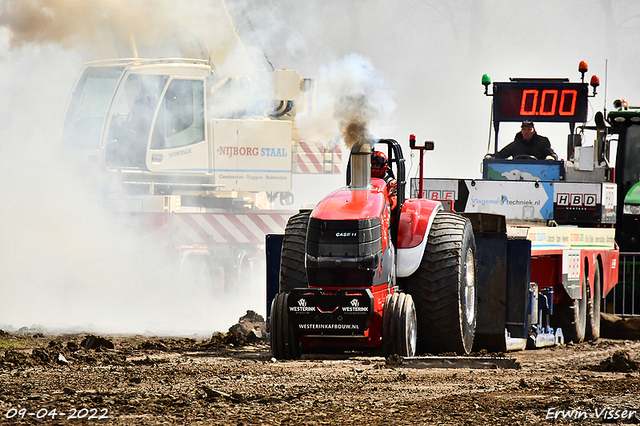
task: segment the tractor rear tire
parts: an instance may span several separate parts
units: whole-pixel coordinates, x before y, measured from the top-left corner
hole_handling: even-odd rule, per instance
[[[281,256],[279,292],[289,292],[295,288],[308,288],[308,283],[305,265],[305,250],[307,230],[311,211],[304,211],[290,217],[287,223],[283,240]]]
[[[594,289],[593,294],[591,294],[588,300],[587,311],[587,323],[585,340],[596,341],[600,338],[600,318],[602,298],[602,288],[600,268],[598,263],[596,263],[596,267],[594,273]]]
[[[430,231],[421,263],[417,271],[405,280],[408,292],[416,303],[418,340],[418,353],[433,353],[454,352],[461,355],[468,354],[472,348],[476,326],[477,299],[476,292],[476,279],[477,273],[475,240],[471,224],[466,218],[450,212],[440,211],[436,215]]]
[[[387,296],[383,317],[383,348],[385,357],[396,354],[403,356],[415,356],[417,339],[417,320],[415,306],[411,295],[403,293],[396,293]]]
[[[279,360],[287,360],[300,359],[302,352],[302,348],[299,340],[295,335],[287,310],[287,305],[288,293],[278,293],[272,301],[270,321],[270,343],[272,356]]]
[[[586,277],[585,277],[582,284],[582,295],[581,299],[573,300],[571,302],[554,306],[554,312],[552,316],[552,323],[554,327],[560,327],[563,332],[565,342],[570,342],[579,343],[584,341],[586,335],[587,321],[587,295],[586,288],[588,284]]]

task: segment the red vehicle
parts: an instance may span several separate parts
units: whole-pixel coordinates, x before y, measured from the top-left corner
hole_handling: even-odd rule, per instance
[[[302,211],[289,219],[282,241],[278,292],[273,298],[270,311],[271,346],[274,357],[281,359],[299,359],[303,350],[320,350],[330,348],[383,349],[384,353],[411,356],[424,351],[467,353],[471,351],[476,324],[476,263],[474,234],[469,220],[456,213],[444,211],[442,202],[424,199],[405,199],[405,169],[401,148],[395,140],[384,139],[375,141],[362,141],[352,147],[347,186],[328,195],[311,211]],[[387,185],[383,179],[371,178],[371,152],[375,145],[385,145],[390,167],[397,178],[397,203],[393,210]],[[268,264],[274,265],[268,254],[280,251],[267,248]],[[268,287],[273,290],[273,279]]]
[[[371,144],[363,142],[351,149],[351,170],[346,187],[331,193],[311,211],[302,211],[289,220],[284,236],[267,237],[267,290],[272,352],[275,359],[299,358],[303,351],[329,351],[339,348],[382,349],[385,355],[450,352],[462,354],[481,349],[496,351],[512,350],[599,339],[601,301],[617,283],[619,252],[616,240],[616,185],[609,162],[603,122],[592,128],[583,124],[575,134],[576,123],[587,121],[588,83],[570,83],[568,79],[513,79],[493,86],[493,112],[497,151],[499,122],[531,120],[569,124],[568,161],[530,158],[484,159],[482,179],[427,179],[422,176],[411,181],[411,198],[404,200],[405,180],[404,160],[398,143],[391,140],[378,140],[372,145],[385,144],[398,181],[397,209],[391,209],[385,181],[370,178]],[[595,146],[587,146],[584,130],[598,130]],[[423,151],[433,146],[416,147],[410,138],[410,147]],[[482,80],[486,88],[491,84],[488,76]],[[598,79],[591,79],[595,94]]]
[[[617,130],[606,126],[603,113],[594,114],[595,126],[587,126],[589,97],[594,97],[600,80],[595,76],[585,83],[586,63],[582,62],[578,68],[582,76],[581,82],[572,82],[567,78],[555,79],[511,78],[507,81],[491,83],[487,74],[482,79],[486,95],[492,97],[493,128],[495,137],[494,151],[483,160],[482,179],[420,179],[420,190],[416,181],[412,181],[412,192],[419,190],[423,197],[445,201],[456,211],[468,217],[480,213],[486,219],[490,213],[501,219],[489,231],[498,232],[492,241],[478,243],[478,250],[484,258],[489,251],[496,251],[495,258],[482,263],[478,279],[479,302],[475,346],[494,350],[519,349],[551,345],[564,341],[598,340],[600,333],[600,312],[604,298],[618,281],[620,230],[628,235],[634,232],[621,217],[619,185],[630,186],[622,176],[632,168],[619,153],[633,151],[623,138],[619,138],[617,163],[610,158],[610,140],[605,136]],[[500,147],[499,132],[501,123],[532,121],[544,128],[555,124],[568,125],[567,160],[540,159],[526,155],[516,155],[512,158],[494,158]],[[610,122],[620,126],[627,122],[625,118],[614,115]],[[474,225],[477,238],[487,230],[482,231]],[[506,269],[500,265],[507,260]],[[587,135],[593,129],[596,135]]]

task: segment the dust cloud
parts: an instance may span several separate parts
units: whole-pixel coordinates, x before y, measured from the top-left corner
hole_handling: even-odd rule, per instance
[[[613,99],[624,98],[632,105],[640,104],[640,46],[628,42],[640,35],[640,3],[633,0],[540,1],[458,0],[410,0],[399,3],[388,0],[226,0],[227,12],[212,1],[72,0],[5,0],[0,3],[0,107],[4,125],[0,126],[0,178],[5,206],[0,223],[0,327],[42,325],[48,327],[95,329],[116,332],[186,333],[227,329],[247,308],[263,312],[262,294],[233,306],[221,306],[163,283],[168,263],[161,253],[139,245],[140,234],[123,231],[118,218],[102,208],[102,200],[57,152],[60,125],[68,96],[83,62],[118,57],[169,57],[174,56],[213,57],[216,70],[231,75],[250,70],[293,69],[316,80],[316,119],[310,126],[321,140],[339,141],[347,123],[359,122],[368,136],[398,139],[411,163],[407,140],[412,132],[420,140],[434,140],[437,148],[426,156],[426,176],[478,178],[482,156],[493,148],[490,118],[491,98],[484,96],[480,77],[487,72],[494,81],[507,81],[511,77],[565,77],[579,81],[578,62],[585,60],[601,82],[598,97],[590,98],[589,121],[597,110],[611,109]],[[333,176],[319,184],[316,176],[295,177],[296,205],[310,203],[342,182],[342,177]],[[550,139],[557,153],[566,159],[567,125],[539,123],[535,128]],[[500,127],[500,148],[510,142],[519,127],[513,122]],[[229,32],[229,19],[235,23],[238,32]],[[142,253],[146,262],[135,262]]]
[[[53,44],[64,49],[79,51],[86,55],[101,59],[141,57],[184,57],[206,59],[212,58],[217,67],[229,73],[245,73],[252,67],[247,52],[242,46],[226,8],[221,1],[189,0],[178,2],[163,1],[151,2],[140,0],[5,0],[0,6],[0,27],[7,29],[9,46],[14,49],[37,45]]]
[[[579,82],[578,63],[584,59],[590,67],[586,80],[596,73],[602,83],[595,98],[590,98],[588,119],[592,123],[594,114],[605,106],[605,72],[607,76],[606,108],[611,111],[613,99],[623,98],[635,105],[640,103],[640,78],[636,72],[640,62],[640,47],[627,42],[640,34],[640,3],[633,0],[540,1],[524,0],[506,2],[497,0],[410,0],[399,3],[388,0],[317,1],[273,0],[261,2],[246,0],[244,9],[257,30],[278,20],[283,24],[270,30],[275,41],[261,43],[269,51],[272,62],[300,70],[303,75],[314,77],[320,64],[328,64],[355,53],[369,59],[377,71],[387,79],[397,106],[390,114],[385,133],[372,136],[397,139],[404,147],[405,156],[409,157],[408,136],[414,133],[419,141],[435,140],[435,150],[425,155],[427,176],[442,177],[479,178],[482,159],[488,150],[493,150],[493,133],[490,142],[491,98],[484,96],[480,78],[486,73],[496,82],[508,81],[512,77],[566,78]],[[558,155],[566,159],[566,139],[569,129],[567,124],[540,123],[535,126],[539,133],[549,137]],[[505,123],[500,127],[499,148],[511,142],[519,127],[518,123]],[[415,164],[411,176],[417,175]]]
[[[255,281],[249,290],[233,291],[223,298],[211,294],[212,289],[180,287],[175,259],[164,250],[168,242],[164,236],[127,221],[104,207],[104,200],[92,185],[92,179],[74,167],[73,160],[57,151],[65,103],[84,62],[117,57],[119,51],[129,58],[133,52],[154,57],[170,57],[198,46],[204,50],[191,56],[211,56],[217,71],[233,74],[239,70],[250,72],[249,49],[243,49],[233,29],[225,40],[215,35],[230,23],[228,14],[216,2],[159,2],[163,7],[145,12],[148,2],[72,2],[44,1],[7,1],[0,4],[0,78],[3,96],[0,102],[4,123],[1,130],[0,178],[4,184],[7,206],[0,222],[0,270],[4,271],[0,283],[0,328],[43,327],[48,329],[161,334],[201,334],[225,330],[249,309],[265,314],[264,272],[257,268]],[[165,43],[188,17],[195,35],[221,42],[212,48],[197,44]],[[110,33],[111,47],[101,38]],[[133,31],[136,43],[126,46]],[[153,25],[153,31],[135,23]],[[200,34],[195,25],[203,25]]]
[[[297,120],[303,134],[313,140],[330,141],[340,135],[348,150],[361,139],[383,134],[385,126],[389,126],[388,119],[395,106],[393,91],[384,75],[376,69],[370,59],[357,54],[351,54],[325,65],[321,65],[317,73],[315,90],[316,94],[315,114]]]

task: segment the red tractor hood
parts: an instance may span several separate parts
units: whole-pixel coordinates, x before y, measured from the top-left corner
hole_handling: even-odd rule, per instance
[[[372,179],[374,182],[373,188],[369,190],[352,190],[348,187],[337,190],[330,194],[320,201],[313,211],[311,216],[314,218],[328,220],[351,220],[366,219],[376,217],[381,218],[386,204],[384,188],[384,181],[380,179]],[[381,181],[381,185],[375,181]]]

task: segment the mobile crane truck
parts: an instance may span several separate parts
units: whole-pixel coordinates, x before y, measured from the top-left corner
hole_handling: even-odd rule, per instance
[[[378,140],[352,148],[347,186],[327,196],[311,211],[302,211],[289,220],[284,236],[267,235],[267,291],[272,353],[277,359],[296,359],[305,351],[330,350],[337,348],[383,349],[384,355],[453,352],[464,354],[481,349],[500,351],[539,347],[598,338],[601,299],[616,284],[619,253],[615,240],[616,190],[600,148],[582,146],[582,134],[574,134],[575,122],[586,122],[588,84],[556,80],[513,79],[507,83],[493,83],[493,113],[496,142],[500,121],[532,120],[570,123],[569,147],[570,161],[526,159],[502,160],[488,158],[483,161],[483,180],[431,179],[423,178],[423,153],[433,147],[433,142],[418,146],[412,136],[409,146],[420,151],[420,177],[411,181],[412,198],[404,199],[405,173],[401,149],[395,140]],[[373,144],[385,144],[398,181],[398,208],[391,212],[384,182],[369,178],[370,164],[366,162]],[[591,80],[595,92],[598,78]],[[485,88],[492,83],[484,77]]]
[[[232,54],[237,56],[242,46],[229,14],[222,13],[229,21],[211,23],[228,37],[210,41],[203,60],[196,57],[155,59],[129,58],[86,63],[68,100],[61,136],[61,149],[71,165],[75,164],[85,178],[94,180],[109,210],[130,216],[136,227],[158,236],[175,264],[176,276],[184,283],[209,288],[218,296],[251,284],[253,271],[264,266],[264,234],[282,231],[292,213],[286,207],[274,208],[277,200],[283,207],[293,204],[292,173],[339,174],[342,168],[342,154],[339,144],[303,137],[295,117],[313,115],[315,91],[314,80],[303,78],[296,70],[257,71],[248,75],[223,75],[217,70]],[[265,104],[260,110],[247,101],[262,92]],[[222,0],[219,7],[226,10]]]

